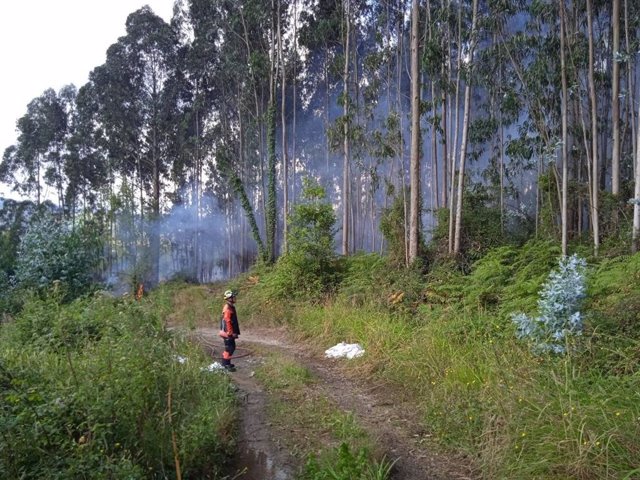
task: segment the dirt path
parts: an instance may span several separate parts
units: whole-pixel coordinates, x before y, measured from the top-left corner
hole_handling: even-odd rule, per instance
[[[430,437],[421,427],[410,405],[397,405],[398,393],[382,386],[370,385],[349,376],[342,366],[346,360],[333,360],[314,355],[301,347],[285,342],[281,331],[264,329],[244,331],[238,343],[238,348],[251,349],[252,344],[277,349],[284,355],[306,366],[318,379],[312,388],[317,388],[343,410],[352,413],[388,459],[396,461],[392,474],[392,480],[460,480],[476,478],[467,466],[468,462],[463,459],[439,456],[429,448]],[[234,468],[238,479],[249,480],[295,480],[296,462],[273,436],[265,411],[267,397],[260,385],[253,377],[253,371],[263,360],[259,355],[253,354],[243,358],[234,359],[237,368],[232,377],[241,394],[242,409],[238,459]],[[211,329],[201,329],[197,331],[203,339],[217,344],[216,332]]]

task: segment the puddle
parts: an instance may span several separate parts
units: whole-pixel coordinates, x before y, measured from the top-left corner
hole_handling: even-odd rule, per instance
[[[234,478],[245,480],[291,480],[293,477],[286,469],[275,465],[273,459],[263,451],[256,450],[249,448],[245,448],[238,452],[237,474]]]

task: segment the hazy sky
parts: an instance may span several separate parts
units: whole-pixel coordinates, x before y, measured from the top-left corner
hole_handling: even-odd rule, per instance
[[[0,30],[0,63],[2,71],[0,94],[0,158],[5,149],[16,142],[15,126],[17,119],[25,114],[28,103],[49,87],[57,91],[65,85],[72,83],[80,88],[88,79],[88,75],[93,68],[104,63],[107,48],[125,33],[125,22],[128,15],[144,5],[149,5],[156,14],[169,21],[172,13],[173,0],[11,0],[3,3],[3,21]],[[7,186],[0,184],[0,196],[9,196],[9,190]]]

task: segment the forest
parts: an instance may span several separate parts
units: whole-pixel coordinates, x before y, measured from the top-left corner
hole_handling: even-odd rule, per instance
[[[15,457],[0,455],[0,472],[32,478],[57,469],[73,479],[88,471],[110,478],[143,478],[147,468],[173,479],[174,459],[185,456],[192,460],[188,478],[223,478],[224,472],[212,467],[230,446],[221,441],[229,427],[224,415],[202,400],[213,395],[232,412],[229,385],[202,383],[196,371],[166,366],[170,355],[197,355],[188,342],[176,343],[163,327],[180,297],[222,280],[247,293],[249,325],[284,302],[295,312],[279,319],[308,341],[339,340],[337,329],[365,342],[382,356],[361,368],[374,378],[406,388],[443,448],[463,451],[473,460],[476,478],[635,478],[639,471],[637,390],[639,354],[640,137],[640,2],[629,0],[177,0],[168,24],[147,6],[128,15],[125,35],[115,40],[85,85],[48,89],[32,100],[16,123],[17,143],[6,147],[0,164],[0,178],[21,197],[0,199],[0,385],[6,393],[0,405],[0,422],[21,442]],[[22,415],[27,423],[52,415],[47,437],[38,445],[48,452],[60,437],[70,456],[67,464],[28,460],[32,435],[15,420]],[[97,410],[99,387],[81,383],[82,369],[105,380],[112,399],[129,399],[122,413],[104,399],[109,414]],[[124,383],[111,361],[115,351],[141,376]],[[89,457],[70,453],[78,446],[93,443],[110,451],[107,459],[96,446]],[[201,418],[217,418],[219,430],[203,436],[198,429]],[[525,451],[524,433],[537,430],[541,445]],[[148,364],[167,367],[147,385],[143,379]],[[445,404],[468,423],[437,416]],[[397,364],[384,363],[387,342],[398,352]],[[43,358],[55,360],[58,372],[38,369]],[[164,410],[176,408],[176,424],[163,423]],[[73,379],[57,391],[53,374]],[[177,430],[186,442],[178,449],[172,439]],[[307,479],[331,478],[322,473],[307,471]],[[208,312],[210,300],[190,299]],[[396,344],[397,335],[417,339]],[[114,427],[117,415],[128,429]]]
[[[126,33],[107,50],[105,63],[92,70],[88,84],[47,90],[29,103],[25,115],[17,120],[18,142],[4,149],[0,177],[28,200],[3,204],[3,230],[9,237],[19,235],[31,211],[43,205],[71,225],[93,225],[104,246],[99,275],[107,281],[133,269],[151,285],[177,274],[202,282],[244,271],[258,259],[271,262],[287,250],[288,217],[301,196],[303,178],[315,179],[324,187],[340,220],[336,237],[341,253],[385,252],[390,244],[379,229],[385,214],[400,202],[405,266],[420,256],[437,228],[447,229],[447,254],[470,255],[483,245],[538,236],[557,238],[566,254],[568,242],[591,242],[594,256],[606,242],[638,243],[636,162],[638,155],[638,6],[636,2],[469,1],[388,2],[218,1],[177,1],[170,25],[144,7],[127,18]],[[481,208],[496,214],[483,239],[474,238],[463,218],[466,210]]]

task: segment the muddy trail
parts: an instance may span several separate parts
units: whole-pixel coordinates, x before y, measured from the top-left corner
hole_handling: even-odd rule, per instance
[[[320,389],[320,395],[329,399],[341,409],[354,415],[359,425],[366,430],[380,452],[390,461],[395,461],[391,476],[391,480],[460,480],[478,478],[469,467],[469,460],[436,454],[430,447],[431,442],[430,435],[423,430],[412,406],[399,404],[400,393],[383,385],[373,385],[350,375],[343,367],[345,360],[328,359],[323,356],[313,354],[303,347],[286,341],[282,332],[275,329],[245,330],[238,342],[237,354],[233,361],[237,368],[231,378],[237,387],[241,405],[241,419],[237,455],[230,478],[246,480],[295,480],[300,469],[299,460],[290,455],[284,443],[273,430],[267,416],[268,395],[254,377],[255,370],[265,359],[258,353],[265,349],[277,349],[279,353],[306,367],[317,380],[310,388]],[[207,346],[216,348],[220,342],[214,329],[198,329],[198,336]]]

